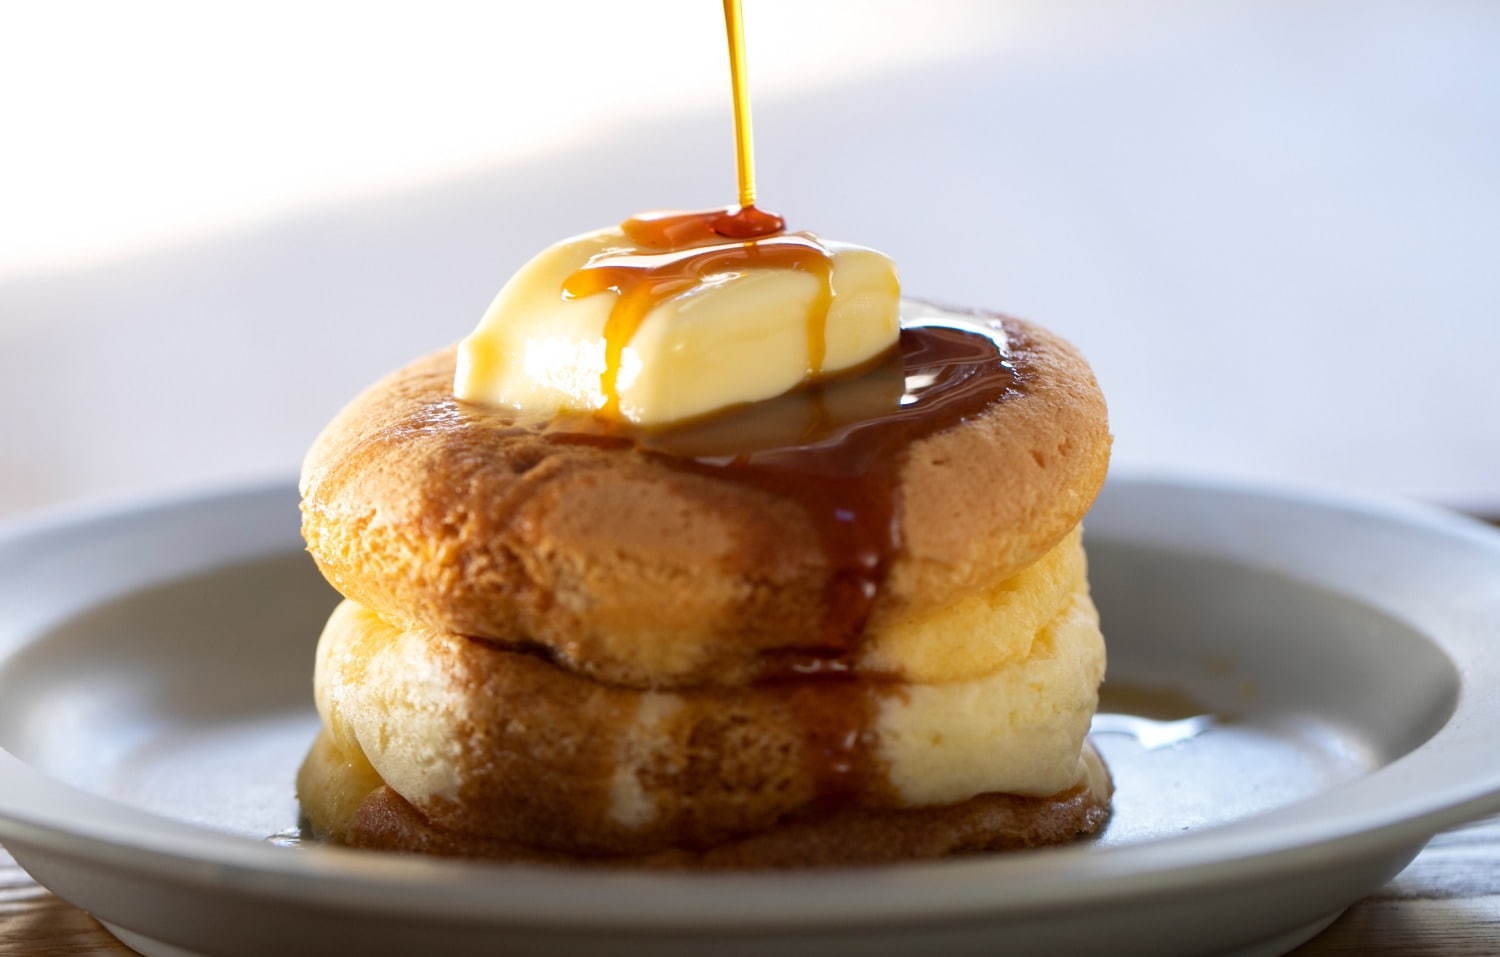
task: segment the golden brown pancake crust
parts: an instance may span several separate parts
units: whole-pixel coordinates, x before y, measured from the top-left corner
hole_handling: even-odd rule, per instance
[[[1042,799],[987,793],[956,804],[916,809],[872,809],[845,807],[790,816],[770,828],[702,849],[683,848],[614,856],[579,856],[447,829],[434,825],[390,787],[377,784],[343,821],[320,822],[310,807],[319,836],[353,847],[538,863],[722,869],[758,869],[869,865],[1053,845],[1098,832],[1108,820],[1112,784],[1101,760],[1086,746],[1090,778],[1065,793]],[[333,777],[345,772],[337,766],[317,770]],[[337,781],[324,786],[338,789]]]
[[[1066,842],[1098,831],[1109,818],[1109,799],[1081,787],[1052,798],[1028,798],[999,794],[980,795],[954,806],[888,811],[848,808],[822,816],[794,819],[765,831],[702,851],[678,849],[631,857],[585,858],[543,853],[531,848],[438,830],[387,786],[371,794],[355,813],[347,843],[355,847],[517,861],[650,867],[694,867],[712,869],[780,869],[884,864],[983,852],[1033,848]]]
[[[311,448],[302,471],[303,529],[311,553],[334,588],[396,622],[542,647],[572,670],[636,688],[744,684],[762,672],[768,653],[819,646],[829,566],[812,523],[794,502],[731,480],[683,471],[637,450],[555,443],[500,412],[460,403],[451,396],[455,352],[451,348],[419,360],[370,387],[334,419]],[[873,609],[871,630],[885,618],[940,606],[985,584],[1007,579],[1048,551],[1082,518],[1103,480],[1110,445],[1104,402],[1088,366],[1071,346],[1038,326],[1007,318],[1004,323],[1025,386],[1023,394],[995,404],[963,424],[913,443],[901,468],[896,497],[903,542]]]

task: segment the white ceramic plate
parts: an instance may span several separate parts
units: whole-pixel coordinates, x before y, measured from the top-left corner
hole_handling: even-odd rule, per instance
[[[296,822],[291,776],[316,726],[310,695],[311,654],[322,619],[336,599],[301,552],[290,483],[34,523],[0,539],[0,838],[36,879],[108,923],[146,954],[447,953],[913,953],[1273,953],[1288,949],[1395,874],[1437,830],[1500,806],[1500,535],[1470,520],[1414,506],[1158,480],[1112,480],[1087,524],[1092,575],[1110,649],[1110,686],[1095,738],[1117,775],[1116,815],[1102,838],[1066,848],[860,871],[713,875],[494,866],[268,842]]]

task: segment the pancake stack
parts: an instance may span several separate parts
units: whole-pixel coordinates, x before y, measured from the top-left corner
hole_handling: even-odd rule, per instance
[[[1079,523],[1102,483],[1110,449],[1104,403],[1087,365],[1069,345],[1034,324],[964,314],[1000,344],[991,373],[1010,377],[980,404],[905,431],[835,477],[747,467],[754,457],[688,455],[653,437],[603,435],[455,401],[453,349],[424,358],[371,387],[329,424],[308,455],[302,478],[304,537],[323,574],[346,598],[328,621],[317,650],[315,693],[323,728],[299,775],[298,794],[314,833],[343,845],[515,860],[734,868],[865,864],[1057,843],[1096,831],[1108,816],[1110,778],[1085,739],[1104,669],[1104,646],[1089,592]],[[879,548],[842,548],[840,522],[865,525]],[[917,351],[903,332],[908,390]]]

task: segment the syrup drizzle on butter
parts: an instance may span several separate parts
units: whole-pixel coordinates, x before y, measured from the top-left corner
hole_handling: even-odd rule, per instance
[[[602,415],[609,420],[621,420],[619,377],[625,350],[650,312],[663,302],[697,288],[712,277],[751,269],[784,268],[808,272],[818,281],[817,292],[809,308],[806,323],[807,359],[806,378],[815,379],[822,375],[826,351],[827,316],[833,299],[832,259],[827,249],[810,234],[781,234],[745,241],[723,239],[652,254],[607,255],[593,260],[567,278],[563,286],[564,297],[583,297],[611,290],[617,296],[604,327],[605,365],[601,375]],[[663,218],[654,221],[655,229],[665,234],[696,236],[696,229],[675,229],[674,219]],[[694,227],[722,210],[676,216]],[[640,227],[633,228],[637,235],[645,231]]]
[[[831,254],[816,238],[806,233],[786,234],[783,218],[755,207],[756,192],[750,98],[740,0],[723,0],[732,85],[739,205],[695,211],[670,211],[642,214],[620,223],[625,236],[652,254],[604,256],[583,266],[564,281],[562,294],[566,299],[613,291],[616,297],[604,327],[605,361],[599,384],[604,402],[598,414],[609,420],[621,421],[619,377],[625,351],[649,313],[665,301],[694,289],[710,277],[756,268],[788,268],[810,273],[818,282],[817,293],[809,305],[805,322],[806,359],[805,378],[811,381],[822,377],[827,348],[827,321],[834,294]]]

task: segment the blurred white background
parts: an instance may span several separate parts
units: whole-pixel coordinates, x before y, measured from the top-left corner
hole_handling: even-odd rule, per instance
[[[746,0],[763,203],[801,227],[883,248],[897,258],[910,293],[1031,316],[1065,333],[1089,354],[1111,401],[1119,465],[1373,489],[1500,511],[1500,6],[1490,0],[1145,0],[1141,1]],[[465,333],[511,270],[549,241],[648,208],[721,204],[734,198],[728,88],[719,5],[711,0],[370,3],[142,3],[11,4],[0,41],[0,404],[0,515],[57,502],[291,473],[310,438],[344,400],[383,372]]]

